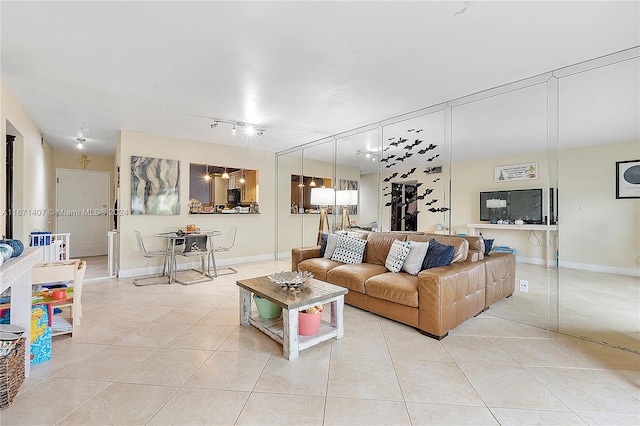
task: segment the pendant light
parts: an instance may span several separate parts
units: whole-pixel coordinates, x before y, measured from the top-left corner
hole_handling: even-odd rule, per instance
[[[310,187],[316,187],[316,184],[315,179],[313,176],[312,179],[310,183],[309,184]]]
[[[239,180],[240,184],[244,184],[246,182],[244,173],[244,169],[242,169],[242,175],[240,179]]]
[[[230,177],[228,173],[227,174],[227,169],[225,165],[225,169],[224,172],[221,177],[221,179],[230,179]]]

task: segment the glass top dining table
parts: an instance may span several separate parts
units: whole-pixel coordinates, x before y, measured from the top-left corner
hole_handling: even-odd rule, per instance
[[[154,237],[163,238],[167,240],[165,256],[165,260],[169,262],[167,270],[168,276],[168,280],[170,284],[174,281],[176,271],[174,270],[176,251],[176,241],[179,240],[184,239],[189,235],[207,235],[207,251],[212,257],[214,271],[216,271],[215,256],[212,245],[211,240],[213,237],[222,235],[222,232],[218,230],[201,230],[196,232],[169,231],[155,234]],[[167,255],[170,259],[166,259]]]

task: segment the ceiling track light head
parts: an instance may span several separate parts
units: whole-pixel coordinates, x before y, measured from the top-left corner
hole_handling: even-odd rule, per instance
[[[262,136],[266,130],[264,129],[258,128],[253,124],[245,122],[239,121],[235,121],[220,119],[215,119],[210,126],[212,130],[216,128],[221,123],[226,123],[231,125],[232,127],[231,133],[235,135],[238,127],[244,128],[246,134],[250,136],[255,135]]]

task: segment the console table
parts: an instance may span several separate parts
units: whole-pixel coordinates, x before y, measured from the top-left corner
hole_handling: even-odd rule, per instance
[[[469,231],[469,235],[474,236],[478,236],[481,229],[490,229],[516,231],[541,231],[545,232],[545,241],[550,241],[551,232],[558,232],[558,225],[534,224],[524,224],[520,225],[510,224],[472,223],[469,223],[467,226]],[[550,265],[548,257],[549,253],[547,246],[545,243],[544,257],[546,265]]]
[[[11,288],[11,324],[23,327],[25,330],[25,336],[29,341],[31,326],[32,290],[31,281],[31,270],[34,265],[41,261],[41,251],[40,247],[27,247],[22,255],[10,259],[5,263],[0,266],[0,292],[4,292],[7,288]],[[28,377],[30,372],[30,344],[25,344],[25,377]]]
[[[514,225],[516,224],[501,224],[479,223],[470,223],[466,225],[469,230],[469,235],[475,236],[479,235],[481,229],[489,229],[512,230],[544,231],[546,232],[558,230],[558,225],[532,224]]]

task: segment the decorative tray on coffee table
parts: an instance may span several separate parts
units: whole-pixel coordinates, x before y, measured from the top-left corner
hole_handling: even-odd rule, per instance
[[[283,288],[298,288],[306,283],[310,279],[314,276],[308,271],[301,272],[281,271],[283,272],[274,273],[268,276],[269,279]]]

